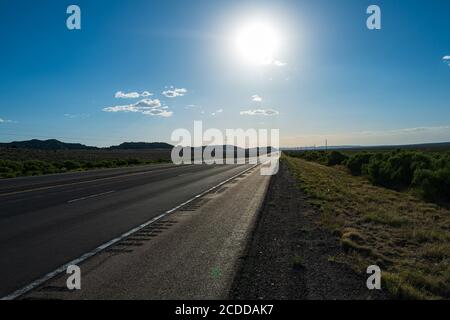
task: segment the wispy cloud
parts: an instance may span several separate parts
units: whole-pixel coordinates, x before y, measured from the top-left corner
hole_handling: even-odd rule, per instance
[[[109,107],[103,109],[104,112],[124,112],[141,113],[145,115],[167,117],[171,117],[174,113],[166,106],[162,106],[160,99],[144,99],[133,104],[117,106]]]
[[[162,95],[168,98],[174,98],[183,96],[188,92],[186,88],[178,88],[170,87],[169,89],[162,92]]]
[[[424,132],[432,132],[445,131],[450,130],[450,126],[436,126],[434,127],[420,127],[406,128],[390,130],[382,131],[366,131],[360,132],[360,134],[367,135],[382,135],[403,134],[419,133]]]
[[[257,95],[254,95],[250,98],[252,98],[252,101],[257,102],[262,102],[263,98],[262,100],[262,97],[256,94]]]
[[[242,111],[241,110],[240,115],[257,116],[274,116],[279,114],[279,112],[275,110],[271,109],[254,109],[256,110],[252,110]]]
[[[287,63],[285,62],[283,62],[279,60],[275,60],[274,62],[273,60],[273,65],[277,66],[278,67],[283,67],[287,65]]]
[[[74,119],[79,118],[84,119],[90,117],[90,115],[88,114],[71,114],[67,113],[63,115],[65,116],[64,117],[71,119]]]
[[[221,113],[223,113],[223,109],[219,109],[214,112],[210,114],[213,116],[215,116]]]
[[[346,145],[350,144],[357,145],[409,144],[424,143],[428,143],[434,141],[439,142],[450,141],[450,125],[445,126],[430,126],[403,128],[386,130],[369,131],[324,133],[316,134],[304,134],[296,136],[284,136],[282,143],[287,146],[301,146],[317,144],[322,146],[327,138],[329,145]]]
[[[141,98],[146,98],[152,96],[153,94],[147,91],[143,91],[142,93],[134,92],[130,92],[126,93],[122,91],[118,91],[115,95],[115,98],[130,99]]]
[[[7,123],[14,123],[14,121],[0,118],[0,123],[6,124]]]
[[[447,55],[442,58],[443,62],[450,66],[450,55]]]

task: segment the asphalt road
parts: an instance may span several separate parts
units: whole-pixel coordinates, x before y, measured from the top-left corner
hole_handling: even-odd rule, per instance
[[[260,168],[256,167],[200,197],[183,207],[134,233],[121,241],[81,263],[76,263],[80,270],[80,290],[68,290],[66,282],[68,277],[65,271],[36,287],[20,299],[109,300],[203,299],[224,299],[228,298],[232,283],[237,273],[260,208],[264,200],[270,177],[261,175]]]
[[[4,180],[0,181],[0,298],[26,285],[47,273],[141,224],[250,167],[250,165],[210,165],[172,166],[162,165],[148,167],[119,169],[51,176]]]

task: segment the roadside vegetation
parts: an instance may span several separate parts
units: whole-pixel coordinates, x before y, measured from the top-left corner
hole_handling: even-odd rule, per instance
[[[348,264],[358,272],[365,274],[368,265],[378,265],[382,270],[382,286],[393,298],[404,299],[450,299],[450,210],[444,206],[424,201],[413,193],[397,191],[413,187],[427,193],[425,179],[437,189],[447,187],[447,189],[439,190],[439,199],[448,195],[448,180],[444,180],[448,167],[448,153],[444,153],[440,156],[414,152],[393,151],[379,154],[359,153],[354,154],[315,152],[308,152],[296,157],[283,155],[282,161],[286,161],[300,188],[308,197],[309,201],[320,213],[319,222],[339,238],[345,253],[342,257],[329,257],[329,261]]]
[[[375,185],[384,187],[399,191],[407,191],[417,195],[428,201],[444,205],[448,205],[450,201],[450,152],[434,152],[410,150],[392,150],[394,151],[373,152],[361,151],[357,152],[351,151],[346,152],[334,151],[329,152],[319,151],[287,152],[289,156],[296,157],[330,166],[340,165],[346,167],[349,172],[353,175],[366,177],[369,181]]]
[[[170,162],[170,150],[66,150],[34,150],[28,149],[0,148],[0,178],[10,178],[68,172],[89,170],[94,169],[122,167],[159,163]]]

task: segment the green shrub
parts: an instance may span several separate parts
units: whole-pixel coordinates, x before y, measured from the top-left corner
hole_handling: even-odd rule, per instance
[[[374,157],[371,158],[367,167],[367,172],[370,179],[374,184],[397,189],[401,189],[409,187],[412,183],[415,171],[421,169],[427,169],[432,167],[432,159],[427,155],[420,153],[408,151],[394,151],[394,152],[383,154],[378,154]]]
[[[370,161],[374,154],[370,153],[358,153],[353,155],[351,155],[346,164],[347,167],[353,175],[360,175],[364,173],[364,168]]]
[[[358,152],[353,154],[349,157],[344,153],[336,151],[329,153],[321,151],[312,151],[292,152],[288,153],[289,155],[331,166],[333,165],[344,164],[353,175],[365,175],[373,184],[399,190],[403,190],[413,188],[419,191],[425,200],[440,203],[448,203],[450,199],[450,152],[431,152],[408,150],[396,150],[388,152],[383,151],[377,152]]]
[[[58,171],[51,163],[46,162],[38,160],[28,160],[23,162],[23,166],[22,173],[24,175],[37,175],[54,173]]]
[[[114,167],[114,163],[111,161],[107,160],[103,160],[101,161],[95,162],[95,167],[98,168],[109,168]]]
[[[66,160],[68,161],[64,161],[63,166],[66,170],[71,171],[76,170],[81,168],[81,164],[78,162],[70,160]]]
[[[142,161],[138,159],[127,159],[128,165],[138,165],[142,164]]]
[[[367,167],[367,172],[369,179],[373,184],[383,186],[390,187],[390,180],[389,169],[387,164],[378,153],[375,157],[372,157]]]
[[[329,166],[340,165],[344,163],[348,158],[348,156],[347,156],[342,153],[338,151],[332,151],[332,152],[328,154],[327,161],[327,165]]]
[[[428,169],[420,169],[416,171],[414,176],[413,185],[419,189],[419,191],[425,199],[429,201],[440,202],[450,202],[450,168],[445,168],[433,171]]]
[[[119,160],[115,161],[115,166],[121,167],[129,165],[127,160]]]

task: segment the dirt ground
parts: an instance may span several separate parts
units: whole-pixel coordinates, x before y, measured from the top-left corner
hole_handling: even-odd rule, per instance
[[[305,200],[305,195],[296,187],[294,179],[288,169],[286,164],[281,163],[279,173],[272,178],[266,198],[254,230],[241,263],[240,270],[234,281],[230,295],[230,299],[254,299],[335,300],[354,299],[358,300],[375,299],[386,299],[387,295],[382,291],[368,290],[366,286],[367,275],[357,274],[345,264],[338,263],[344,255],[338,239],[329,232],[320,227],[318,223],[319,215]]]

